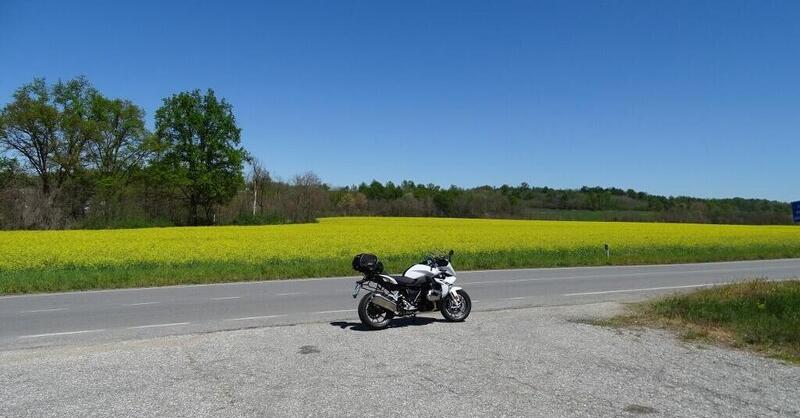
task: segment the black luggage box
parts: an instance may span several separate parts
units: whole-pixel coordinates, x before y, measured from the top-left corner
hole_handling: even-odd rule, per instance
[[[353,269],[362,273],[380,273],[382,265],[379,261],[376,255],[368,253],[363,253],[355,256],[352,263]]]

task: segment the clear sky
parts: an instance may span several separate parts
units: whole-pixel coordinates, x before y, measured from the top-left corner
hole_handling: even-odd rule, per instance
[[[6,103],[16,88],[38,76],[53,81],[83,74],[107,96],[129,98],[147,110],[148,124],[164,97],[183,90],[212,88],[232,103],[246,146],[275,175],[285,178],[311,169],[332,185],[346,185],[374,179],[468,186],[527,183],[550,187],[613,186],[670,195],[761,197],[786,201],[800,199],[800,2],[794,1],[458,1],[327,1],[247,2],[145,1],[49,2],[0,0],[0,103]]]

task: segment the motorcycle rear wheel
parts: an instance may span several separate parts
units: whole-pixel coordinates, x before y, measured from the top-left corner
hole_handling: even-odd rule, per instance
[[[440,311],[446,320],[450,322],[462,322],[468,317],[471,311],[471,300],[467,292],[462,289],[457,291],[460,300],[458,301],[453,298],[450,294],[440,302]]]
[[[387,327],[394,316],[394,313],[386,310],[376,305],[371,303],[374,293],[367,293],[361,300],[358,307],[358,315],[363,325],[372,330],[379,330]]]

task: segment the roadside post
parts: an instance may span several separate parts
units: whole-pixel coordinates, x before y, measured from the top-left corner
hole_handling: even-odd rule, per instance
[[[606,243],[604,245],[604,249],[608,260],[610,257],[610,250],[609,245],[610,244]]]
[[[796,201],[791,203],[793,219],[794,223],[800,223],[800,201]]]

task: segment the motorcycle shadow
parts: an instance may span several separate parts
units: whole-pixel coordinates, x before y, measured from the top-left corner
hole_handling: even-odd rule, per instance
[[[397,328],[411,326],[421,326],[430,324],[436,322],[445,322],[444,320],[430,317],[405,317],[401,318],[397,318],[392,320],[387,328]],[[342,329],[347,329],[355,331],[370,331],[370,329],[365,326],[360,322],[335,321],[330,323],[330,325],[339,327]]]

